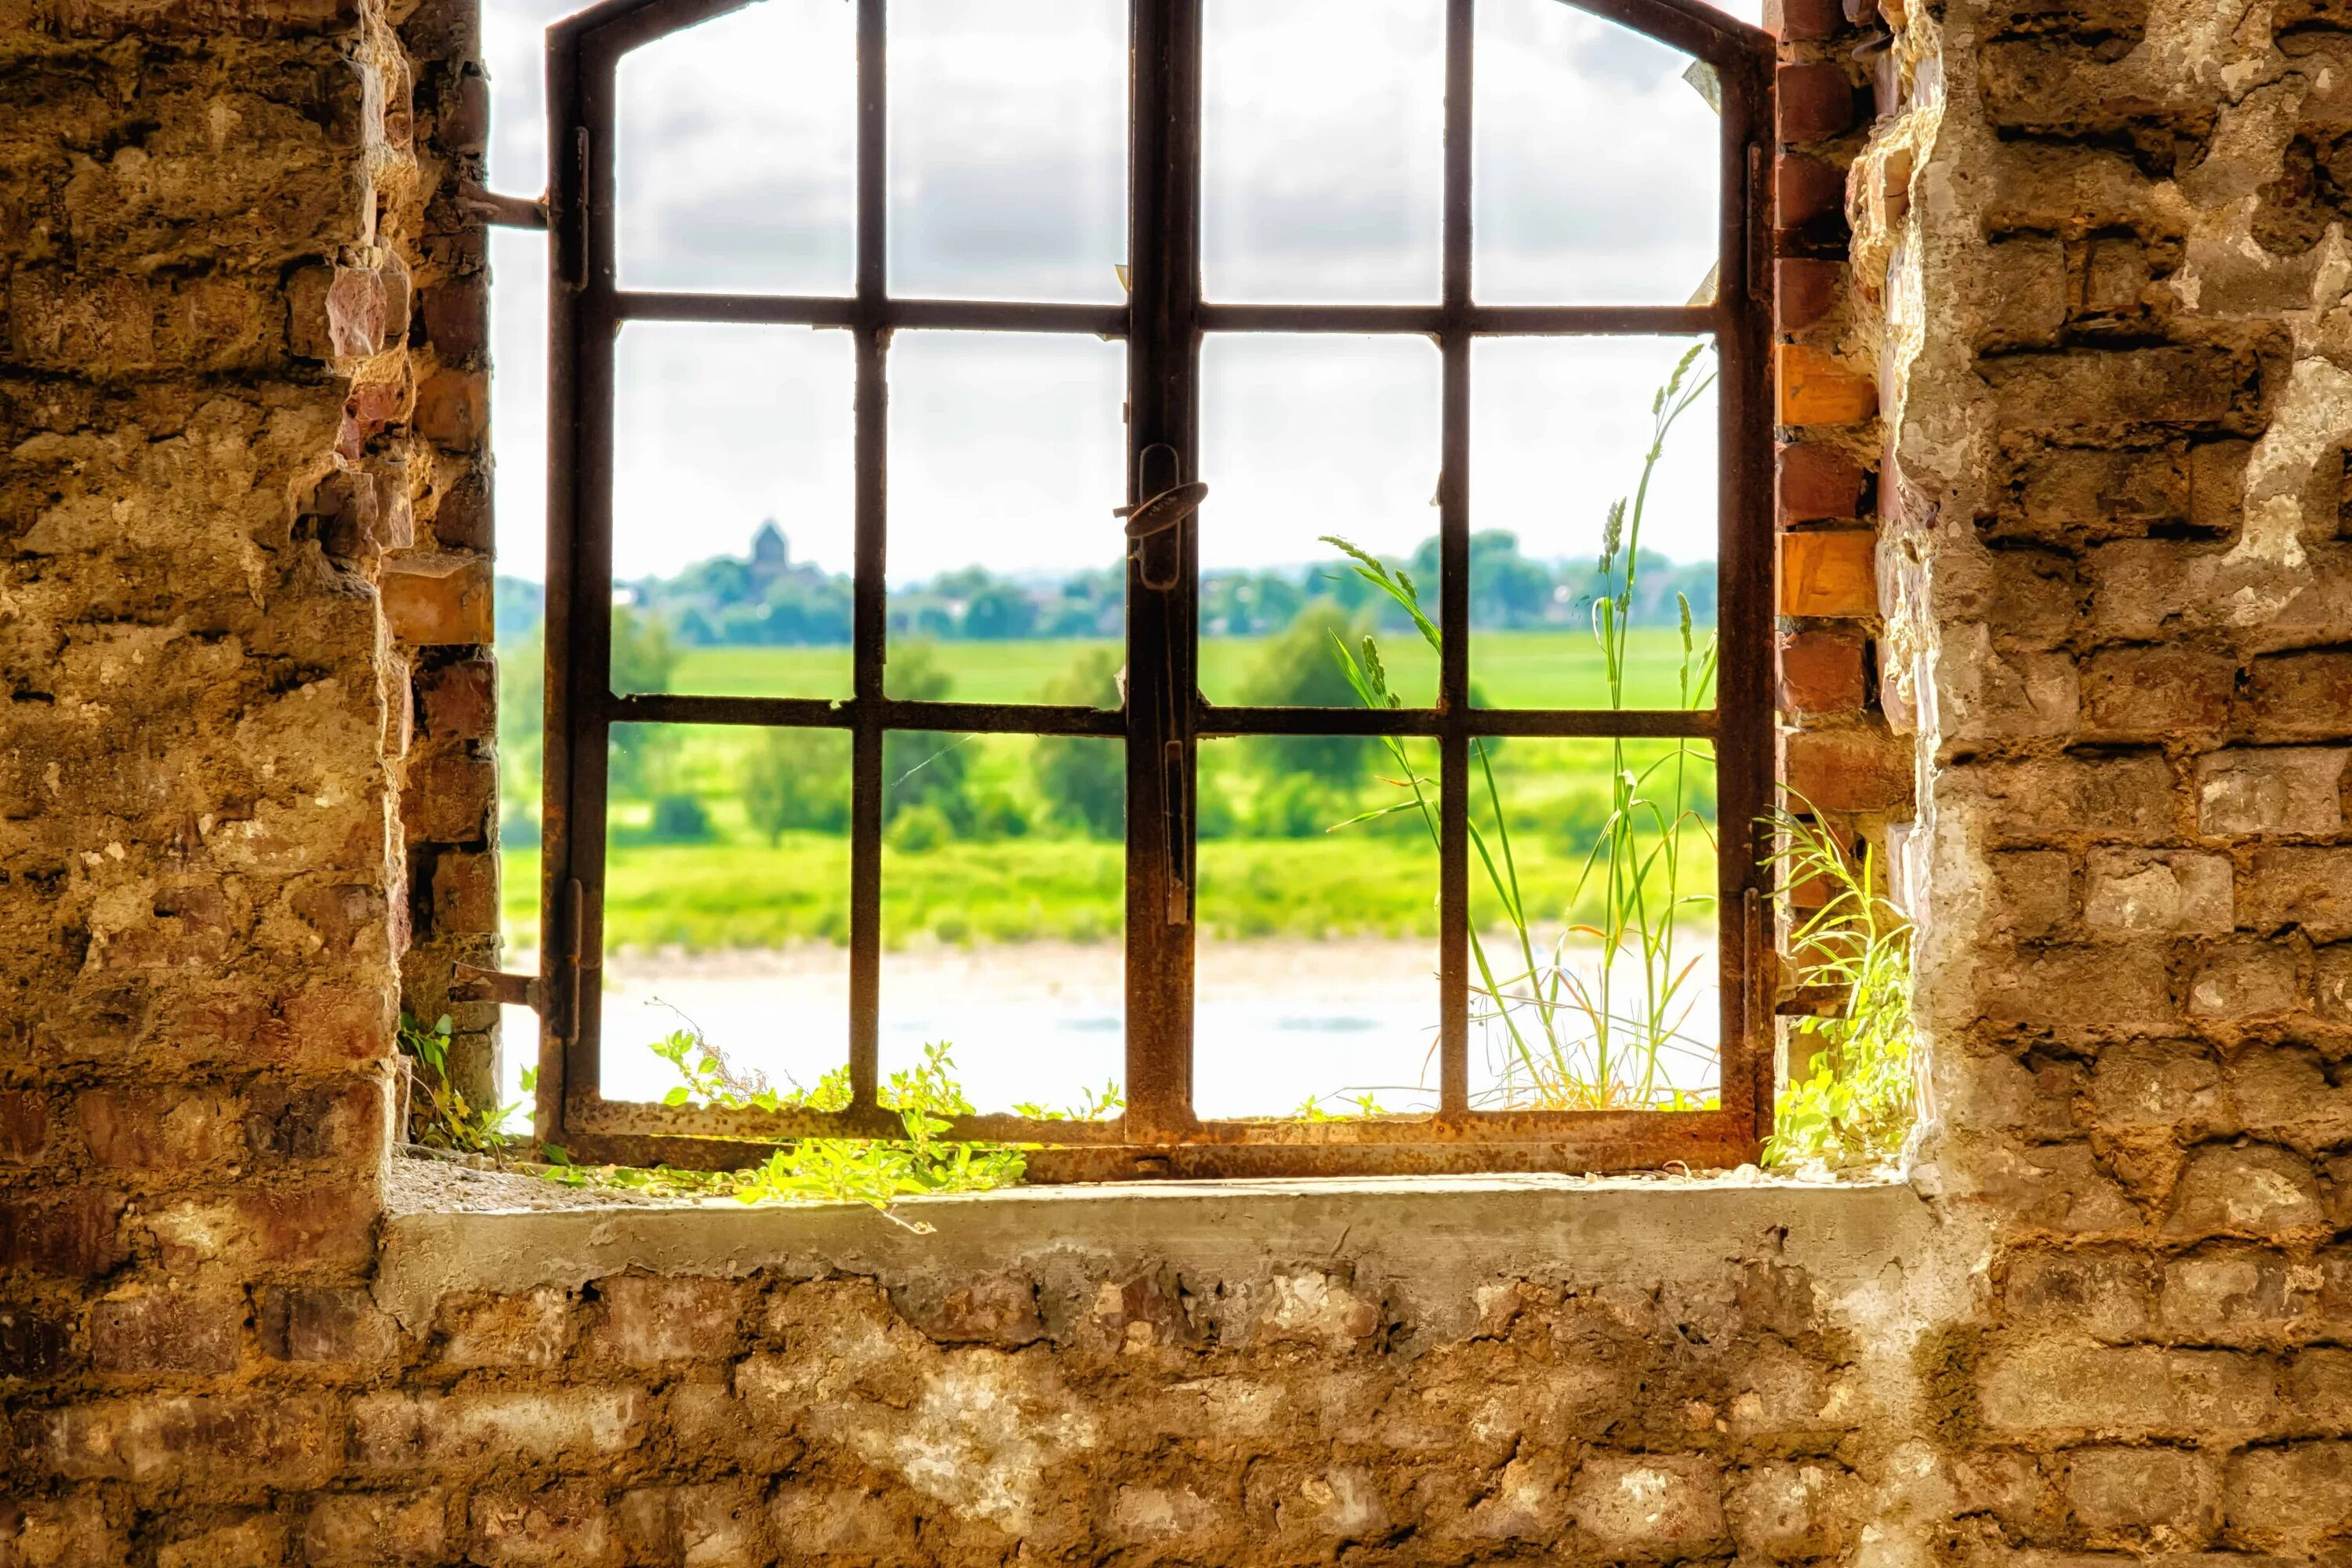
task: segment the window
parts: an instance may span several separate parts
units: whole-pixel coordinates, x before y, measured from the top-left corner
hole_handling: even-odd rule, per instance
[[[1772,56],[1765,35],[1687,0],[1141,0],[1099,16],[1075,3],[1052,21],[1058,68],[1013,5],[984,59],[942,43],[930,0],[614,0],[550,33],[551,344],[540,1133],[584,1158],[740,1163],[723,1138],[897,1131],[883,1100],[890,1021],[945,1000],[894,984],[890,856],[967,736],[1093,747],[1124,780],[1121,994],[1105,1047],[1123,1079],[1123,1114],[1042,1120],[994,1104],[957,1123],[957,1136],[1043,1142],[1038,1177],[1622,1168],[1751,1158],[1770,1105],[1769,933],[1754,828],[1769,787],[1768,283],[1761,254]],[[851,1091],[845,1110],[740,1110],[605,1091],[605,926],[622,900],[667,895],[617,884],[608,855],[622,784],[751,732],[843,833],[796,869],[847,886],[838,964],[775,1004],[774,1027],[836,1047]],[[1229,1114],[1196,1092],[1204,1063],[1245,1075],[1263,1048],[1213,1013],[1227,923],[1202,780],[1235,752],[1301,756],[1350,736],[1391,778],[1401,828],[1424,837],[1434,936],[1425,984],[1430,1016],[1417,1101],[1300,1114]],[[1594,691],[1486,627],[1527,591],[1478,497],[1483,473],[1526,494],[1591,488],[1558,458],[1559,423],[1637,405],[1687,343],[1714,386],[1691,422],[1714,460],[1660,470],[1714,496],[1680,630],[1720,638],[1717,667],[1675,662],[1673,595],[1643,605],[1643,647],[1666,661]],[[696,527],[712,444],[740,448],[789,428],[801,444],[793,529],[830,537],[848,563],[845,660],[803,662],[793,689],[633,680],[629,627],[614,613],[635,530]],[[1058,701],[954,700],[915,651],[887,572],[918,514],[1016,570],[1051,508],[1085,508],[1126,576],[1105,592],[1124,652],[1123,683]],[[1398,696],[1265,700],[1203,660],[1203,623],[1226,624],[1265,552],[1346,566],[1317,536],[1356,534],[1376,560],[1404,563],[1414,523],[1386,506],[1413,474],[1435,474],[1433,572],[1413,579],[1430,637],[1373,585]],[[1520,808],[1494,781],[1513,752],[1600,789],[1603,819],[1629,821],[1616,779],[1672,767],[1684,790],[1591,865],[1686,910],[1688,957],[1618,948],[1580,969],[1559,959],[1565,928],[1528,934],[1501,862]],[[1705,98],[1713,202],[1655,174],[1656,125],[1567,107],[1544,75],[1574,49],[1599,62],[1677,51]],[[1605,1052],[1627,987],[1664,984],[1704,1065],[1700,1075],[1583,1068],[1578,1092],[1547,1094],[1513,1064],[1522,1035]],[[986,148],[1003,117],[1049,114],[1070,170],[1051,190],[991,182]],[[903,417],[964,433],[959,460],[894,480]],[[682,47],[773,68],[732,132],[721,132],[730,89]],[[1593,224],[1664,243],[1685,276],[1574,241]],[[1516,611],[1589,631],[1596,594],[1561,582]],[[755,225],[762,244],[748,260],[699,242],[718,222]],[[1545,514],[1554,555],[1596,550],[1599,507],[1577,535]],[[650,117],[677,130],[655,159],[631,128]],[[657,391],[684,376],[716,393],[701,404]],[[749,569],[791,570],[780,538]],[[1039,419],[1071,456],[1033,451]],[[1329,91],[1352,71],[1379,93]]]

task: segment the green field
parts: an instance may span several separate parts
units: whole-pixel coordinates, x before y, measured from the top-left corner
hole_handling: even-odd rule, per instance
[[[1607,707],[1609,702],[1601,658],[1591,633],[1580,630],[1477,632],[1472,641],[1471,679],[1485,705],[1503,707]],[[847,697],[851,658],[847,647],[699,647],[682,650],[670,686],[677,693],[721,696]],[[942,663],[953,671],[952,700],[981,702],[1036,701],[1050,683],[1092,649],[1113,647],[1109,642],[1063,639],[938,644]],[[1668,627],[1640,627],[1630,633],[1625,707],[1683,707],[1676,682],[1682,654],[1679,634]],[[1201,687],[1210,701],[1232,701],[1266,643],[1262,638],[1206,639],[1201,646]],[[1384,633],[1378,641],[1396,691],[1427,700],[1434,698],[1435,654],[1411,634]]]
[[[1436,858],[1417,811],[1333,829],[1344,818],[1407,798],[1384,750],[1367,755],[1358,782],[1318,787],[1285,806],[1286,747],[1315,742],[1222,740],[1202,746],[1198,920],[1209,934],[1244,936],[1431,935],[1435,930]],[[652,793],[692,796],[708,825],[692,842],[660,842],[649,798],[614,800],[604,910],[608,948],[709,950],[846,940],[848,840],[838,834],[789,830],[773,842],[751,825],[742,791],[758,730],[684,725],[669,732]],[[1123,923],[1123,847],[1060,821],[1037,784],[1036,739],[990,734],[958,740],[969,797],[987,804],[986,826],[926,847],[886,847],[883,871],[884,942],[1112,939]],[[1543,926],[1595,915],[1600,890],[1580,883],[1586,854],[1608,816],[1612,750],[1609,742],[1515,739],[1496,745],[1492,764],[1528,911]],[[1489,705],[1606,706],[1607,691],[1587,634],[1486,634],[1474,676]],[[683,651],[670,683],[675,692],[712,695],[835,695],[846,685],[846,649],[698,648]],[[1030,701],[1097,644],[1066,641],[952,643],[939,650],[956,700]],[[1646,627],[1633,634],[1627,706],[1678,706],[1679,637]],[[537,854],[520,847],[505,853],[505,913],[510,938],[527,943],[536,934]],[[1204,689],[1232,692],[1263,649],[1254,641],[1203,644]],[[1712,886],[1714,862],[1703,831],[1688,829],[1679,885],[1688,894]],[[1687,802],[1712,826],[1714,788],[1703,745],[1687,754]],[[1404,658],[1404,638],[1382,639],[1395,686],[1433,682],[1433,658]],[[1672,756],[1672,742],[1629,742],[1623,757],[1636,768]],[[1483,926],[1500,923],[1483,873],[1474,868],[1475,911]],[[1477,780],[1472,812],[1499,854],[1492,805]],[[1414,742],[1413,768],[1434,773],[1433,744]]]

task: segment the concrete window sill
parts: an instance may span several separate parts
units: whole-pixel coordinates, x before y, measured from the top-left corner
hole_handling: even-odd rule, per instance
[[[374,1293],[380,1304],[410,1326],[428,1321],[444,1293],[566,1289],[626,1271],[739,1278],[768,1270],[796,1278],[849,1275],[932,1291],[1008,1273],[1070,1286],[1161,1268],[1193,1281],[1245,1279],[1288,1268],[1341,1268],[1429,1331],[1462,1331],[1482,1284],[1559,1274],[1669,1284],[1719,1279],[1727,1260],[1772,1257],[1834,1293],[1871,1287],[1888,1268],[1925,1262],[1936,1228],[1923,1198],[1901,1180],[1826,1184],[1755,1176],[1594,1178],[1538,1175],[1128,1184],[1026,1188],[908,1201],[900,1211],[935,1227],[919,1235],[860,1205],[742,1205],[732,1201],[611,1203],[527,1177],[485,1175],[470,1205],[452,1205],[446,1177],[425,1184],[396,1170]]]

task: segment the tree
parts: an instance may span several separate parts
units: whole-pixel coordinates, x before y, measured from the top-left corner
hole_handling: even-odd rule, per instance
[[[1123,832],[1126,779],[1123,748],[1117,741],[1093,736],[1047,736],[1035,742],[1037,784],[1055,817],[1099,838],[1118,838]],[[1046,702],[1115,709],[1120,705],[1117,658],[1108,648],[1087,651],[1045,689]]]
[[[678,656],[665,626],[657,617],[619,605],[612,611],[611,687],[615,693],[660,692],[667,690]],[[622,724],[612,728],[608,767],[609,791],[617,795],[642,795],[655,791],[656,780],[671,749],[672,732],[660,725]]]
[[[847,831],[850,811],[851,741],[847,733],[839,730],[794,728],[763,730],[745,756],[741,786],[747,816],[752,826],[765,836],[772,846],[786,830],[802,830],[837,834]]]
[[[930,805],[960,830],[970,826],[971,814],[967,790],[968,757],[963,736],[932,732],[892,731],[885,737],[883,815],[886,824],[911,805]],[[888,694],[906,701],[945,700],[952,689],[952,677],[941,665],[934,646],[916,641],[895,648],[885,671]]]
[[[1354,647],[1362,635],[1362,625],[1328,598],[1306,605],[1286,630],[1265,644],[1243,685],[1240,700],[1247,705],[1354,708],[1361,704],[1333,652],[1334,637]],[[1329,785],[1358,786],[1368,776],[1378,742],[1366,735],[1262,737],[1251,742],[1251,754],[1260,772],[1268,775],[1305,774]]]

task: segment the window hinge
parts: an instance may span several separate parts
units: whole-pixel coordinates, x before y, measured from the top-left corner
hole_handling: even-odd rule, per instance
[[[493,226],[543,231],[551,226],[547,197],[527,198],[493,192],[468,179],[458,184],[459,206]]]
[[[543,990],[540,976],[488,969],[460,962],[454,964],[454,984],[470,993],[463,1000],[490,1000],[504,1005],[527,1006],[537,1012],[542,1010]]]

